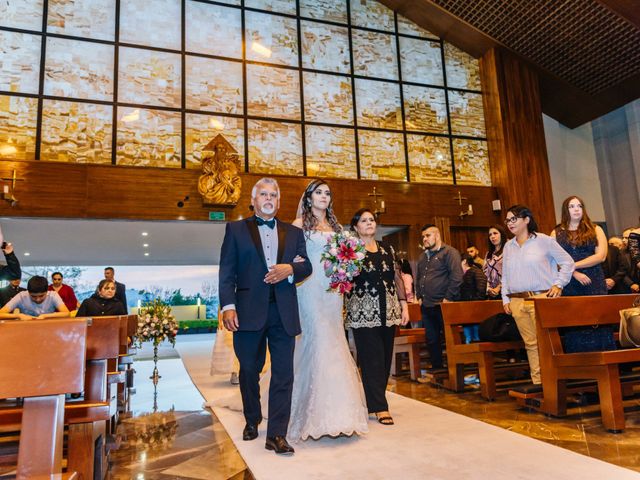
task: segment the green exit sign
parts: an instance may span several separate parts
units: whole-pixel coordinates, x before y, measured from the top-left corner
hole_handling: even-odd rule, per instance
[[[211,211],[213,212],[209,212],[209,220],[214,221],[224,221],[225,219],[225,212],[221,211]]]

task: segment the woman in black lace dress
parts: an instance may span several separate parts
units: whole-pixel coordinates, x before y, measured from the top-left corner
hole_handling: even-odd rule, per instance
[[[406,325],[409,319],[408,309],[402,279],[395,268],[396,262],[395,253],[392,247],[375,239],[377,224],[373,213],[367,209],[360,209],[351,219],[351,228],[365,242],[366,254],[362,271],[355,279],[353,289],[345,296],[346,312],[345,326],[352,329],[356,346],[368,411],[371,414],[375,414],[380,424],[393,425],[393,419],[389,413],[385,393],[391,365],[394,338],[397,325]]]

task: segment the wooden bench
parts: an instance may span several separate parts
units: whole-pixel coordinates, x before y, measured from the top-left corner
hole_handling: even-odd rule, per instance
[[[391,373],[395,376],[399,376],[399,371],[397,359],[398,354],[407,353],[409,357],[409,367],[411,380],[417,380],[420,376],[420,349],[426,346],[425,328],[397,328],[394,340],[394,348],[392,358]],[[421,320],[420,304],[414,303],[408,304],[410,322],[417,322]]]
[[[536,322],[542,381],[543,400],[540,404],[540,410],[550,415],[559,416],[567,415],[567,380],[576,380],[592,379],[596,381],[603,424],[606,429],[615,433],[624,431],[625,423],[622,399],[623,395],[619,369],[620,364],[640,361],[640,349],[630,349],[577,353],[564,353],[559,328],[604,325],[619,325],[619,310],[630,307],[637,296],[632,294],[573,297],[563,297],[555,299],[534,299],[536,312]]]
[[[86,321],[71,319],[50,319],[52,320],[14,321],[0,322],[0,363],[3,367],[0,374],[0,398],[25,397],[23,402],[17,468],[17,478],[51,478],[62,474],[62,462],[65,394],[83,391],[87,330]],[[75,479],[75,472],[70,472],[65,477]]]
[[[523,349],[525,344],[521,341],[503,342],[476,342],[465,345],[462,334],[462,326],[475,325],[496,314],[505,313],[501,300],[491,301],[445,302],[441,304],[443,318],[449,378],[443,382],[443,387],[459,392],[464,391],[464,382],[465,366],[477,363],[482,397],[488,400],[492,400],[496,397],[495,354],[506,351]],[[516,367],[506,363],[507,368],[522,368],[522,364]]]

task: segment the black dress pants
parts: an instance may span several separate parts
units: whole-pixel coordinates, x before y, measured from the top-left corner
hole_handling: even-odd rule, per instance
[[[354,328],[353,333],[357,351],[358,362],[361,369],[362,379],[369,414],[388,410],[388,404],[385,396],[387,383],[390,372],[396,326]]]

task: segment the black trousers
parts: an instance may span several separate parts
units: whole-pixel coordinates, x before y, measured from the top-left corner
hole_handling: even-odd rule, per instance
[[[441,333],[443,329],[443,322],[442,313],[440,305],[429,307],[422,305],[421,308],[422,317],[425,330],[427,346],[432,366],[432,368],[443,368],[442,341]]]
[[[385,396],[387,383],[390,372],[396,326],[382,326],[369,328],[353,328],[353,333],[357,351],[357,356],[361,371],[365,396],[369,413],[388,411],[388,404]]]
[[[264,366],[267,344],[271,357],[271,380],[269,388],[269,395],[267,436],[286,436],[290,416],[293,381],[293,364],[295,341],[295,337],[289,336],[284,329],[278,311],[276,302],[272,302],[269,306],[268,320],[264,328],[258,331],[234,331],[234,349],[240,365],[239,379],[245,419],[247,423],[255,424],[262,420],[260,400],[259,376]]]

